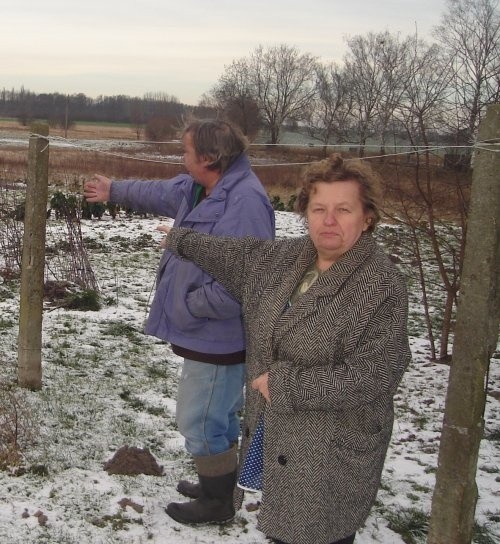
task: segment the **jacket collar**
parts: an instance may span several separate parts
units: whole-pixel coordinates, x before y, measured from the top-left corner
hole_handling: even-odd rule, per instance
[[[313,287],[316,286],[314,291],[326,292],[326,294],[330,295],[339,289],[341,285],[354,274],[356,270],[376,249],[376,243],[373,237],[370,233],[364,232],[351,249],[345,253],[333,264],[328,269],[322,273]],[[302,237],[302,239],[295,262],[291,270],[287,281],[285,281],[281,290],[285,292],[293,290],[300,280],[307,269],[315,259],[317,252],[309,236]],[[318,297],[318,292],[314,294]]]
[[[376,249],[377,246],[373,237],[370,233],[364,232],[351,249],[346,252],[333,264],[325,271],[323,272],[318,280],[318,288],[322,291],[327,291],[330,295],[333,289],[335,293],[355,272]]]
[[[211,222],[218,221],[224,212],[225,202],[229,191],[247,175],[250,168],[250,163],[247,157],[242,153],[223,175],[207,197],[202,200],[195,208],[191,209],[194,195],[193,186],[191,186],[190,192],[185,194],[186,200],[189,204],[189,210],[185,218],[186,221],[193,222]]]
[[[376,244],[371,234],[365,232],[352,248],[327,270],[321,274],[318,279],[302,297],[291,307],[287,308],[288,299],[310,265],[316,257],[316,250],[309,236],[302,238],[298,245],[297,250],[292,252],[295,257],[294,263],[290,266],[288,275],[277,290],[269,305],[265,310],[265,316],[261,323],[261,337],[265,343],[267,350],[272,351],[272,345],[276,346],[285,333],[308,315],[317,311],[323,298],[325,303],[334,296],[356,271],[376,249]]]
[[[216,200],[223,200],[226,198],[226,194],[246,175],[250,169],[250,163],[246,155],[243,152],[231,165],[225,173],[221,177],[217,183],[213,188],[208,198]]]

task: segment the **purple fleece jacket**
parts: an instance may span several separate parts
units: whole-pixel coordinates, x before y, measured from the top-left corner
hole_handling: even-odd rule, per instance
[[[111,201],[137,210],[173,218],[175,227],[185,227],[219,236],[234,237],[254,236],[263,239],[273,239],[275,231],[274,212],[264,188],[252,170],[246,155],[241,155],[223,175],[208,197],[203,200],[193,209],[195,182],[189,174],[181,174],[169,180],[147,181],[134,180],[114,181],[111,187]],[[178,258],[166,249],[161,259],[157,277],[156,291],[144,332],[177,345],[197,352],[221,354],[245,350],[245,340],[240,306],[228,292],[210,276],[189,261]]]

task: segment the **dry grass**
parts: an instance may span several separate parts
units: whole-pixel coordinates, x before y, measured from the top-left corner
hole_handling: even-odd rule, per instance
[[[158,144],[144,143],[134,144],[136,134],[132,127],[82,123],[69,130],[68,138],[74,140],[117,140],[117,147],[97,152],[98,144],[93,147],[94,151],[87,151],[81,148],[65,148],[50,146],[49,185],[80,193],[84,180],[97,172],[116,179],[167,179],[185,170],[183,166],[161,162],[165,156],[176,157],[171,162],[181,161],[182,149],[179,143]],[[279,196],[285,203],[299,188],[304,166],[300,164],[322,159],[327,155],[324,147],[292,146],[261,146],[255,145],[250,148],[249,154],[255,170],[269,194]],[[384,182],[384,207],[396,213],[401,206],[403,198],[411,198],[417,203],[424,203],[416,184],[417,174],[422,181],[426,176],[426,171],[422,164],[417,168],[417,159],[414,155],[381,159],[369,159],[373,168],[380,173]],[[434,157],[429,172],[434,200],[433,204],[442,215],[450,218],[457,217],[457,210],[460,205],[457,196],[457,188],[464,191],[467,201],[471,178],[470,171],[456,171],[443,168],[438,157]],[[26,180],[27,167],[27,148],[11,146],[0,146],[0,181]],[[13,121],[0,120],[0,132],[12,134],[28,133],[28,129]],[[51,136],[64,136],[60,129],[51,129]],[[121,146],[120,142],[128,142],[126,146]]]
[[[89,123],[78,123],[68,130],[66,137],[69,139],[106,139],[129,140],[137,140],[135,128],[124,125]],[[30,128],[26,126],[21,125],[18,121],[10,119],[0,119],[0,132],[7,132],[12,134],[25,135],[27,136],[30,132]],[[59,128],[50,128],[50,136],[65,137],[65,133],[63,129]]]

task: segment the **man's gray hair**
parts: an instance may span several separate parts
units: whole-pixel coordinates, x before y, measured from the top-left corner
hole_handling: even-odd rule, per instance
[[[194,120],[189,123],[183,131],[183,135],[188,134],[192,135],[192,140],[195,151],[198,157],[204,157],[210,161],[208,168],[212,170],[216,170],[223,174],[240,155],[245,152],[248,146],[248,141],[240,129],[236,126],[225,121],[217,120]]]

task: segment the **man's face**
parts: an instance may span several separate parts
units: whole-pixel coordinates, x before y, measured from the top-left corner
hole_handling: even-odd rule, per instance
[[[207,169],[206,166],[208,161],[202,157],[198,156],[194,148],[192,135],[188,132],[183,137],[184,161],[184,165],[193,178],[199,183],[203,185],[204,177]]]

